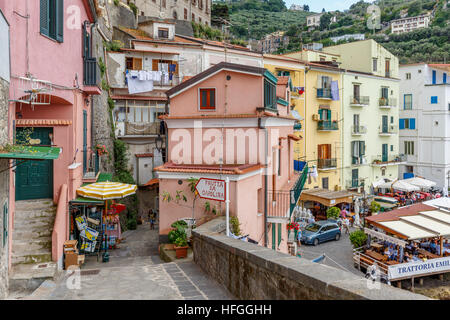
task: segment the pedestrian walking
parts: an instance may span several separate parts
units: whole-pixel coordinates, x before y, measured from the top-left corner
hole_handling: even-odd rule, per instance
[[[343,227],[345,231],[346,234],[349,234],[350,233],[349,228],[349,220],[345,218],[344,218],[342,222],[343,223]]]
[[[153,230],[154,228],[156,217],[156,216],[153,209],[149,209],[148,217],[149,216],[150,229]]]
[[[301,245],[301,241],[302,233],[301,229],[299,229],[297,235],[297,241],[299,248]]]

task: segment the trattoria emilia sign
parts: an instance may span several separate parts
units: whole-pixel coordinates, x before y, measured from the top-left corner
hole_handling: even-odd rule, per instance
[[[200,178],[195,187],[200,197],[204,199],[220,201],[226,201],[226,186],[224,180],[214,179]]]
[[[450,256],[448,257],[438,258],[425,261],[415,262],[395,265],[388,268],[388,276],[389,280],[392,280],[404,278],[411,278],[411,277],[429,274],[436,273],[442,273],[450,271]]]

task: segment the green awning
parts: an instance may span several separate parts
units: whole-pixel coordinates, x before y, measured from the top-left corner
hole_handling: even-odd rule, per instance
[[[100,173],[98,178],[96,182],[105,182],[109,181],[112,182],[113,174],[109,173]]]
[[[94,204],[101,205],[105,203],[104,201],[82,197],[80,196],[81,197],[77,197],[77,198],[70,201],[71,204]]]
[[[53,160],[58,159],[60,153],[61,153],[62,149],[58,147],[52,147],[30,146],[19,146],[17,145],[12,147],[12,149],[10,152],[6,152],[0,151],[0,158],[9,159],[35,160]]]

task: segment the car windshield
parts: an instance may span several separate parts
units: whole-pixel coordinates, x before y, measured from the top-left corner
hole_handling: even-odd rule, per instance
[[[322,227],[319,224],[313,223],[306,226],[305,230],[312,232],[316,232]]]

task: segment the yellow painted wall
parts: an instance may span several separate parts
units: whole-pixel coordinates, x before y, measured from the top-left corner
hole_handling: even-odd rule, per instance
[[[328,189],[333,190],[337,187],[342,189],[340,167],[341,169],[341,149],[342,145],[340,140],[341,136],[341,128],[342,124],[341,102],[342,96],[341,85],[342,87],[341,73],[334,73],[325,69],[313,68],[306,73],[306,91],[305,138],[305,148],[306,160],[310,167],[317,165],[318,153],[318,145],[323,144],[331,144],[331,158],[337,158],[337,165],[335,169],[322,170],[318,169],[319,176],[316,180],[312,179],[310,184],[307,180],[305,187],[311,189],[315,187],[323,188],[322,178],[328,178]],[[340,100],[336,101],[326,100],[317,98],[317,80],[318,76],[328,76],[332,78],[332,81],[338,81],[340,90]],[[318,114],[319,105],[330,105],[332,120],[338,120],[339,130],[331,131],[318,131],[318,121],[313,120],[313,115]]]

